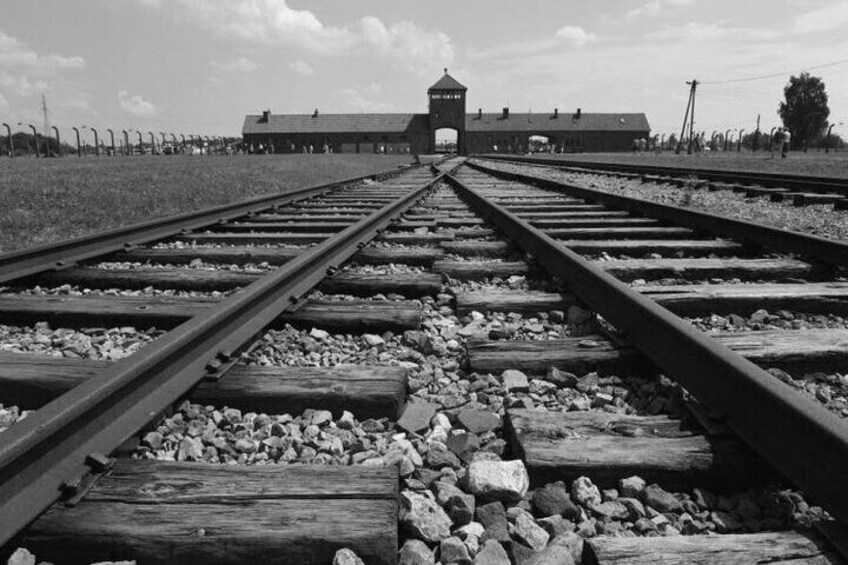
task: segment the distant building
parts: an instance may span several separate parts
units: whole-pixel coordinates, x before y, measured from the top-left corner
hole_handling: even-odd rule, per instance
[[[445,74],[428,90],[429,114],[321,114],[317,109],[311,114],[272,114],[269,109],[258,115],[246,115],[242,131],[245,147],[285,153],[321,152],[326,148],[336,153],[435,153],[437,149],[436,132],[445,127],[456,131],[455,147],[459,154],[480,153],[524,153],[533,147],[555,152],[629,151],[633,146],[633,140],[650,137],[650,127],[644,113],[584,113],[578,108],[574,114],[560,114],[557,108],[550,113],[511,113],[508,107],[497,113],[466,113],[466,88],[447,73],[445,68]]]

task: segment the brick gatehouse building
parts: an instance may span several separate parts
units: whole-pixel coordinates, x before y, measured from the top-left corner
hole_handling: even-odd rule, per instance
[[[579,108],[573,114],[561,113],[556,109],[549,113],[512,113],[508,107],[497,113],[466,112],[466,88],[447,73],[445,68],[445,74],[428,90],[429,112],[422,114],[322,114],[317,109],[311,114],[273,114],[268,110],[259,115],[246,115],[242,131],[245,146],[281,153],[323,152],[325,148],[337,153],[372,153],[376,152],[424,154],[436,152],[436,131],[446,127],[456,131],[456,149],[459,154],[488,153],[523,153],[528,151],[532,136],[547,138],[546,147],[553,152],[581,152],[626,151],[632,149],[634,140],[650,137],[650,127],[644,113],[583,113]]]

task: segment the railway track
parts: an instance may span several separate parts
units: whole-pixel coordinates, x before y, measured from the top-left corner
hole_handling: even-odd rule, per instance
[[[840,244],[548,182],[451,161],[380,180],[306,192],[283,202],[259,202],[165,227],[153,226],[142,234],[0,258],[0,275],[8,288],[0,297],[0,321],[30,336],[0,358],[0,401],[36,410],[0,434],[0,533],[9,550],[20,544],[57,563],[136,558],[141,562],[231,563],[250,561],[330,563],[336,550],[347,546],[369,563],[620,563],[763,562],[792,558],[799,563],[840,562],[812,524],[831,531],[848,513],[848,499],[840,482],[848,465],[848,437],[837,406],[809,398],[797,385],[812,371],[825,381],[846,363],[846,328],[703,333],[695,328],[710,314],[767,328],[774,312],[786,312],[801,324],[848,309],[848,285],[837,277],[847,249]],[[54,330],[47,344],[35,328],[44,324],[101,338],[105,327],[156,327],[129,358],[109,359],[98,340],[99,359],[74,358]],[[838,521],[831,521],[811,504],[823,505]]]
[[[765,196],[777,202],[790,201],[797,206],[827,203],[833,203],[836,209],[844,210],[848,208],[848,179],[843,178],[744,171],[648,165],[641,164],[607,163],[587,161],[515,156],[488,156],[492,160],[533,165],[543,165],[577,173],[591,173],[679,186],[692,185],[695,177],[694,185],[704,185],[711,190],[730,190],[743,193],[749,197]]]

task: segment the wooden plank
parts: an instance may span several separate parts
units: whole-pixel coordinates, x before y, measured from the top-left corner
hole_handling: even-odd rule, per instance
[[[538,211],[516,213],[519,217],[529,220],[535,219],[546,220],[586,219],[595,218],[601,219],[606,218],[610,219],[630,217],[630,212],[619,210],[607,210],[605,209],[599,210],[564,212],[550,212],[545,209]]]
[[[805,533],[787,531],[748,534],[639,537],[618,537],[602,536],[586,540],[586,548],[583,561],[588,565],[727,565],[765,563],[785,563],[795,565],[834,565],[841,562],[822,543]]]
[[[827,283],[788,284],[739,284],[717,285],[675,285],[671,286],[655,285],[640,285],[633,288],[679,315],[690,316],[697,316],[711,313],[748,315],[763,308],[774,314],[777,310],[787,310],[821,314],[833,313],[843,315],[848,314],[848,283]]]
[[[583,239],[697,239],[697,233],[689,228],[675,227],[625,227],[621,228],[585,228],[551,229],[545,230],[546,234],[553,238],[578,240]]]
[[[451,253],[469,257],[475,257],[498,258],[505,257],[511,253],[516,251],[516,248],[506,241],[461,241],[451,241],[442,243],[441,247],[445,253]]]
[[[297,310],[284,313],[278,320],[279,323],[288,323],[295,327],[306,328],[316,327],[335,333],[382,333],[386,331],[402,332],[406,330],[419,328],[421,313],[418,303],[410,301],[349,301],[309,300]]]
[[[408,298],[416,298],[429,295],[435,297],[442,289],[442,278],[439,274],[431,273],[404,273],[382,274],[340,273],[323,280],[317,285],[317,289],[329,294],[348,294],[356,296],[372,296],[376,294],[386,294],[393,293],[402,295]]]
[[[206,405],[227,406],[256,412],[300,414],[307,408],[331,410],[337,418],[346,409],[361,419],[387,417],[396,420],[406,400],[407,390],[407,374],[403,368],[356,365],[341,365],[333,367],[262,367],[237,364],[220,380],[203,381],[188,394],[192,401]],[[0,353],[0,387],[3,391],[3,401],[29,409],[38,408],[111,365],[110,361],[52,358],[41,355]]]
[[[638,372],[647,362],[637,351],[627,346],[619,347],[597,336],[532,341],[505,341],[469,340],[467,346],[469,365],[474,371],[498,373],[506,369],[517,369],[527,373],[542,374],[551,366],[574,373],[593,371],[608,373]],[[722,344],[751,361],[765,368],[775,367],[800,375],[817,371],[842,371],[848,361],[848,329],[807,329],[803,330],[769,330],[738,332],[717,332],[708,334]]]
[[[648,218],[626,217],[622,218],[595,218],[564,220],[530,220],[531,225],[543,230],[564,229],[603,228],[655,227],[661,223],[657,220]]]
[[[469,339],[466,345],[469,366],[472,371],[497,374],[507,369],[516,369],[531,374],[545,374],[550,366],[580,375],[593,371],[603,374],[623,374],[638,373],[650,371],[650,363],[632,347],[620,347],[599,336],[587,336],[579,338],[567,338],[551,340],[506,341],[496,340]]]
[[[543,484],[561,479],[569,483],[580,476],[589,476],[596,484],[613,488],[621,478],[637,475],[649,482],[657,482],[669,489],[688,488],[694,485],[742,487],[756,478],[757,461],[737,440],[711,439],[684,429],[681,421],[661,415],[647,416],[629,416],[598,411],[556,412],[541,412],[521,409],[507,411],[506,430],[509,443],[514,453],[524,460],[533,484]]]
[[[279,244],[302,245],[318,243],[334,235],[333,233],[314,233],[304,234],[282,233],[210,233],[192,233],[175,236],[176,240],[188,243],[207,244],[238,245],[252,244],[259,245]]]
[[[472,226],[481,226],[485,223],[482,218],[474,217],[461,218],[453,217],[441,217],[436,220],[436,224],[440,227],[450,228]]]
[[[446,230],[446,233],[452,233],[456,239],[471,239],[491,237],[498,233],[493,229],[487,228],[472,228],[470,229],[466,229]]]
[[[728,279],[738,278],[742,280],[760,280],[790,278],[805,278],[811,274],[812,266],[802,261],[791,259],[766,259],[704,258],[676,259],[666,258],[657,260],[634,259],[603,261],[596,262],[597,265],[622,281],[632,281],[638,279],[654,280],[664,278],[670,278],[690,280],[704,280],[714,278]]]
[[[556,213],[568,212],[609,211],[605,206],[597,204],[568,204],[566,205],[513,205],[505,206],[511,213],[516,213],[558,212]]]
[[[431,246],[400,248],[369,246],[359,252],[352,258],[351,262],[362,264],[382,265],[391,264],[403,264],[430,267],[434,261],[441,260],[444,256],[443,248]]]
[[[398,476],[396,468],[276,465],[260,466],[239,466],[123,460],[97,484],[81,503],[73,508],[55,504],[26,531],[26,545],[42,559],[71,564],[133,559],[141,563],[201,565],[248,563],[330,563],[337,549],[348,546],[369,563],[384,565],[397,563]]]
[[[407,398],[407,371],[401,368],[359,365],[342,365],[331,367],[262,367],[237,365],[219,381],[202,381],[190,394],[191,400],[205,405],[228,406],[257,412],[301,414],[307,408],[330,410],[337,418],[346,410],[352,412],[359,419],[388,417],[393,420],[398,418]]]
[[[254,222],[228,222],[209,227],[208,229],[217,232],[249,232],[260,233],[267,232],[271,233],[278,232],[307,233],[323,233],[338,232],[352,225],[352,222],[306,222],[302,221],[298,222]]]
[[[797,193],[793,199],[793,205],[797,207],[816,204],[831,204],[842,200],[846,197],[840,194],[824,193]]]
[[[142,327],[172,328],[214,306],[218,301],[214,299],[184,299],[168,297],[132,297],[50,296],[0,295],[0,320],[4,323],[31,323],[43,321],[62,327],[91,327],[132,325]],[[350,301],[309,300],[296,310],[283,313],[274,323],[275,327],[288,323],[296,327],[317,327],[340,333],[399,331],[418,328],[420,320],[420,305],[410,301],[394,301],[388,302],[355,300]]]
[[[198,258],[205,263],[234,264],[243,265],[249,263],[258,264],[263,262],[273,265],[282,265],[306,251],[306,248],[288,248],[247,246],[243,245],[216,247],[208,246],[171,249],[141,248],[119,252],[108,257],[107,261],[153,263],[179,265],[186,265]]]
[[[302,211],[297,213],[270,213],[249,215],[239,219],[243,222],[257,222],[261,223],[270,222],[299,222],[303,221],[314,222],[348,222],[352,223],[360,220],[367,214],[363,213],[355,214],[351,213],[339,214],[322,214],[310,211]]]
[[[691,257],[714,255],[736,255],[742,252],[744,247],[737,243],[720,239],[686,240],[675,239],[663,240],[623,240],[611,239],[609,240],[559,240],[559,243],[578,253],[585,254],[598,254],[602,252],[635,256],[643,256],[650,253],[668,254],[681,252]]]
[[[430,233],[422,234],[399,232],[385,232],[376,238],[379,241],[409,245],[436,245],[444,241],[449,241],[454,239],[454,234],[449,232]]]
[[[523,261],[514,262],[496,261],[463,261],[441,260],[433,263],[432,272],[443,274],[459,280],[482,280],[493,277],[507,278],[513,275],[527,275],[530,271],[529,265]]]
[[[552,310],[567,310],[569,306],[577,304],[576,298],[571,294],[550,293],[539,291],[516,291],[489,290],[485,291],[468,291],[456,293],[456,308],[458,316],[463,316],[475,310],[482,313],[493,312],[514,312],[531,315],[541,312],[548,312]]]
[[[160,268],[114,269],[110,270],[84,267],[43,274],[32,278],[30,282],[44,286],[58,286],[66,284],[77,285],[82,288],[101,289],[115,288],[140,290],[149,287],[176,290],[199,291],[229,290],[246,286],[258,279],[259,274],[225,270],[214,270],[179,268]]]
[[[790,190],[786,188],[782,188],[762,187],[756,186],[758,187],[746,187],[745,192],[746,198],[758,197],[763,196],[769,196],[774,193],[783,192],[789,192]]]
[[[775,192],[771,193],[769,197],[771,202],[777,202],[792,201],[798,192]]]
[[[843,372],[848,362],[848,329],[806,329],[804,330],[767,330],[744,332],[732,332],[712,334],[719,342],[759,365],[768,368],[774,367],[783,369],[797,375],[815,372]]]

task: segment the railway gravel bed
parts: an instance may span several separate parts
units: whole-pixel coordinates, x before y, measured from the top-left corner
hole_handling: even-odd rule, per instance
[[[270,380],[300,379],[294,387],[317,390],[307,409],[281,410],[235,407],[224,401],[182,401],[136,435],[136,446],[122,452],[130,463],[205,465],[185,468],[204,475],[212,469],[298,473],[300,468],[319,477],[322,468],[365,472],[373,478],[390,469],[400,480],[396,493],[398,542],[379,563],[491,565],[587,564],[613,540],[687,539],[717,545],[750,538],[774,547],[795,542],[819,562],[833,563],[806,538],[809,529],[829,516],[786,481],[767,471],[761,480],[705,481],[701,467],[659,475],[619,471],[619,461],[609,461],[614,473],[581,462],[551,480],[527,450],[533,441],[593,441],[597,434],[609,434],[609,450],[585,451],[585,461],[647,438],[697,443],[704,454],[735,438],[715,429],[699,403],[680,384],[637,363],[599,367],[585,364],[571,371],[545,360],[546,346],[569,342],[577,356],[608,352],[609,325],[569,293],[487,224],[439,226],[440,218],[468,218],[471,211],[452,187],[444,183],[383,234],[389,241],[376,241],[330,274],[330,278],[363,277],[390,285],[404,279],[440,276],[440,283],[413,297],[398,292],[313,290],[291,302],[414,309],[418,322],[404,330],[332,330],[329,319],[304,326],[285,324],[262,331],[252,346],[233,358],[235,375],[259,374]],[[161,330],[138,331],[131,327],[56,330],[40,322],[30,327],[0,326],[0,344],[19,355],[61,356],[87,340],[92,360],[119,359],[164,334]],[[693,315],[686,318],[705,331],[744,334],[765,330],[786,331],[846,328],[845,316],[761,310],[743,315]],[[332,381],[347,371],[375,381],[379,375],[403,375],[402,403],[391,416],[357,414],[365,405],[315,405],[346,394],[353,381]],[[846,415],[846,380],[838,374],[820,373],[808,378],[773,369],[774,377]],[[130,297],[208,298],[213,292],[157,290],[93,290],[71,285],[24,290],[21,295],[59,297],[106,296],[134,292]],[[536,347],[540,353],[495,362],[488,370],[475,365],[481,347]],[[367,537],[388,535],[372,526],[386,514],[370,502],[354,512],[372,523]],[[200,260],[185,271],[251,271],[252,265],[207,264]],[[165,263],[112,262],[110,269],[174,269]],[[437,228],[403,226],[404,221],[417,222],[423,208],[435,218]],[[20,409],[0,406],[0,427],[21,417]],[[352,551],[338,551],[332,564],[359,563]],[[548,429],[521,426],[546,419],[571,422]],[[510,199],[510,205],[535,207],[538,196]],[[543,360],[524,371],[511,364],[535,356]],[[391,236],[419,236],[423,244],[394,243]],[[308,375],[330,381],[324,394]],[[658,279],[635,279],[633,286],[659,285]],[[387,260],[394,253],[403,254],[416,264]],[[206,395],[218,385],[214,381],[200,385]],[[333,536],[348,535],[347,524],[333,530]],[[165,243],[163,250],[194,249]],[[609,254],[609,261],[626,259],[626,254]],[[647,448],[631,456],[645,459]],[[345,509],[364,502],[347,500]],[[370,552],[370,543],[353,542]],[[216,536],[204,530],[191,536]],[[657,466],[669,465],[658,455]],[[639,555],[652,554],[647,545]]]
[[[775,227],[838,240],[848,240],[848,211],[834,209],[832,204],[816,204],[798,207],[789,202],[772,202],[767,198],[746,198],[744,194],[727,191],[709,191],[692,187],[678,187],[673,185],[642,181],[638,179],[614,178],[599,174],[567,172],[555,168],[492,162],[486,162],[490,166],[500,170],[542,175],[552,179],[610,193],[641,198],[664,204],[687,207],[723,216],[770,225]]]

